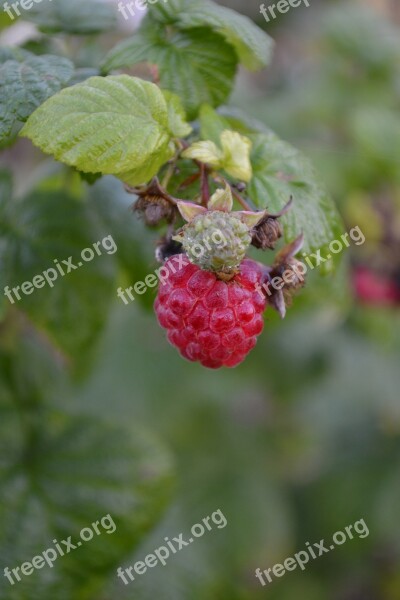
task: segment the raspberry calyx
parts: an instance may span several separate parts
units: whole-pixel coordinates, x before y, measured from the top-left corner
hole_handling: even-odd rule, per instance
[[[252,241],[252,231],[255,226],[265,215],[265,211],[259,212],[244,211],[232,212],[233,200],[230,187],[226,185],[225,189],[218,189],[209,200],[207,208],[188,202],[178,202],[177,206],[182,216],[188,222],[174,239],[180,242],[189,260],[202,269],[223,275],[234,275],[243,260]]]

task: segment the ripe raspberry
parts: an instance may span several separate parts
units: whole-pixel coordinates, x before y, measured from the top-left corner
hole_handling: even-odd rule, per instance
[[[257,284],[261,284],[262,270],[258,264],[247,258],[240,265],[239,273],[228,282],[219,280],[215,274],[201,269],[189,261],[185,254],[169,258],[164,265],[168,274],[160,284],[158,295],[155,304],[155,309],[160,325],[167,330],[170,343],[178,348],[182,355],[190,361],[199,361],[203,366],[216,369],[224,366],[233,367],[241,363],[256,343],[256,337],[262,332],[263,326],[262,314],[266,305],[265,297],[257,290]]]

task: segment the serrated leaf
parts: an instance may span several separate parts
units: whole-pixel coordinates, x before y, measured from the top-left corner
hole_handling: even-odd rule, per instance
[[[293,206],[282,219],[284,226],[284,237],[287,242],[291,241],[300,234],[304,233],[304,243],[303,250],[307,255],[321,248],[322,255],[328,256],[327,246],[330,242],[338,238],[342,232],[341,221],[334,203],[317,180],[309,160],[289,144],[281,140],[272,132],[268,134],[249,135],[253,142],[251,158],[253,169],[253,177],[248,186],[248,195],[258,208],[267,208],[271,212],[279,212],[293,196]]]
[[[84,172],[114,174],[132,185],[144,183],[157,173],[160,167],[171,158],[173,152],[169,130],[168,111],[167,104],[159,88],[155,84],[136,78],[122,75],[108,78],[93,77],[82,83],[64,90],[44,103],[30,118],[20,134],[29,138],[46,153],[53,154],[56,159]]]
[[[36,377],[33,367],[40,370],[42,377],[49,377],[50,371],[37,360],[38,343],[29,348],[25,345],[11,355],[0,354],[0,480],[2,491],[2,504],[0,512],[0,562],[12,569],[51,548],[56,549],[55,539],[66,552],[54,561],[52,568],[47,565],[26,577],[20,572],[21,582],[14,577],[14,586],[3,576],[0,581],[0,596],[9,600],[71,598],[78,600],[98,597],[107,578],[128,553],[133,551],[146,533],[159,518],[169,498],[172,476],[171,462],[168,453],[158,441],[144,431],[107,423],[97,418],[68,417],[27,400],[38,390],[43,390],[43,381]],[[80,530],[89,527],[94,535],[90,541],[84,541],[68,553],[61,540],[70,539],[75,546],[80,539]],[[100,534],[96,534],[92,524],[97,521]]]
[[[217,33],[221,34],[235,50],[241,63],[248,69],[256,70],[265,66],[269,63],[271,57],[273,42],[271,38],[248,18],[228,8],[219,5],[208,0],[176,0],[169,2],[166,8],[161,2],[149,7],[150,14],[165,22],[174,24],[181,29],[187,29],[207,26]]]
[[[115,27],[117,23],[116,12],[112,6],[99,0],[86,0],[83,2],[80,0],[51,0],[51,2],[45,1],[38,3],[26,12],[26,18],[37,24],[42,31],[55,33],[56,32],[62,32],[81,35],[98,33],[109,30]]]
[[[24,122],[44,101],[57,92],[66,84],[73,74],[73,64],[67,59],[58,56],[46,55],[39,57],[32,55],[20,62],[9,60],[0,65],[0,143],[8,137],[14,124],[19,121]]]
[[[115,265],[112,253],[107,253],[102,243],[98,248],[102,248],[100,256],[96,253],[91,261],[85,262],[80,255],[83,250],[104,239],[104,234],[94,222],[87,208],[81,201],[60,192],[35,192],[19,202],[0,197],[0,262],[5,286],[12,288],[19,286],[18,295],[11,291],[14,306],[27,315],[30,321],[44,333],[56,350],[63,354],[68,363],[79,368],[87,362],[105,323],[114,293]],[[21,286],[24,282],[32,282],[34,278],[50,268],[58,271],[54,259],[58,262],[66,275],[59,274],[52,287],[43,280],[40,287],[30,289],[29,294],[22,293]],[[71,256],[75,268],[69,267],[61,261],[68,260]],[[105,242],[106,246],[112,250],[111,244]]]
[[[133,37],[118,44],[108,55],[102,65],[105,72],[147,61],[158,66],[161,86],[179,96],[190,120],[195,118],[201,105],[206,102],[214,107],[224,103],[232,89],[237,65],[237,59],[231,48],[220,35],[202,27],[182,32],[176,31],[167,37],[163,28],[157,28],[156,24],[147,23],[140,32]]]

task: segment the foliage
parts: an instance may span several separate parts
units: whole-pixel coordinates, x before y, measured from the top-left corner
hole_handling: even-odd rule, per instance
[[[377,528],[376,540],[305,574],[286,578],[281,588],[271,588],[271,598],[322,599],[329,591],[344,586],[353,569],[362,582],[386,567],[375,563],[375,550],[395,547],[399,532],[392,530],[399,493],[394,473],[400,459],[396,436],[400,420],[395,398],[396,360],[362,337],[367,321],[371,339],[383,337],[396,349],[398,327],[391,314],[344,322],[351,303],[340,272],[337,280],[312,278],[296,314],[283,326],[269,314],[267,335],[255,352],[254,361],[231,374],[204,374],[170,354],[147,311],[155,296],[151,290],[116,311],[116,290],[142,280],[158,266],[154,259],[155,239],[167,232],[166,225],[150,234],[130,213],[133,195],[125,191],[124,183],[139,190],[156,175],[171,196],[199,201],[198,170],[209,166],[212,191],[226,180],[254,210],[280,211],[292,196],[293,209],[282,217],[286,242],[304,233],[304,253],[322,251],[342,233],[341,217],[306,155],[271,131],[270,126],[292,139],[328,126],[344,158],[331,162],[331,172],[317,152],[315,158],[337,197],[380,189],[383,179],[398,190],[398,34],[393,25],[361,18],[357,28],[347,15],[328,21],[324,35],[327,51],[325,61],[295,95],[289,85],[265,108],[265,95],[257,110],[263,122],[252,119],[245,100],[243,112],[228,106],[239,67],[253,72],[268,65],[273,47],[271,38],[246,17],[207,0],[172,0],[151,5],[138,31],[121,40],[114,9],[99,0],[54,0],[37,4],[25,14],[41,31],[40,39],[17,47],[0,47],[0,143],[5,156],[0,175],[0,288],[20,286],[69,256],[77,264],[81,250],[110,235],[119,249],[115,254],[103,254],[48,286],[12,304],[0,294],[0,478],[3,502],[0,512],[0,565],[14,568],[50,546],[52,538],[65,538],[109,512],[116,518],[117,533],[99,538],[59,562],[57,569],[39,571],[12,588],[2,576],[0,596],[6,600],[69,598],[88,600],[119,598],[186,600],[194,598],[258,600],[266,591],[255,589],[254,568],[271,566],[313,541],[367,514]],[[219,507],[228,516],[228,528],[211,536],[125,591],[115,574],[116,566],[132,563],[161,544],[164,536],[176,535]],[[378,598],[395,599],[400,584],[388,566],[392,597],[378,587]],[[187,148],[213,149],[214,159],[189,156]],[[339,563],[340,582],[331,574]],[[172,485],[177,475],[179,484],[172,497]],[[8,25],[0,15],[0,30]]]

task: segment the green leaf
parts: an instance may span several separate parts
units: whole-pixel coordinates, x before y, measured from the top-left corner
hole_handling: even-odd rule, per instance
[[[97,418],[68,417],[31,400],[35,392],[42,391],[51,372],[41,359],[38,342],[29,344],[28,336],[12,354],[0,353],[0,483],[2,490],[2,504],[0,512],[0,563],[12,569],[51,548],[56,549],[55,540],[66,550],[61,540],[70,539],[75,546],[79,540],[82,528],[91,528],[94,537],[62,556],[58,555],[51,569],[47,564],[27,577],[20,572],[21,581],[12,586],[4,576],[0,581],[0,596],[9,600],[23,600],[28,597],[50,600],[54,598],[84,600],[98,597],[107,578],[139,544],[144,536],[160,517],[169,499],[172,479],[171,460],[164,447],[144,430],[108,423]],[[97,521],[99,536],[92,525]]]
[[[174,24],[178,20],[179,12],[183,9],[184,5],[186,10],[191,0],[168,0],[168,2],[158,2],[151,6],[149,3],[148,9],[150,16],[156,20],[163,24],[170,25]]]
[[[182,157],[196,160],[209,165],[218,170],[224,169],[227,174],[234,178],[247,182],[251,179],[252,173],[250,158],[251,143],[250,139],[234,131],[227,129],[222,132],[219,141],[219,147],[212,141],[208,140],[195,142],[182,153]]]
[[[244,113],[242,110],[235,107],[227,106],[222,106],[219,110],[217,115],[219,119],[223,120],[229,124],[230,128],[244,135],[248,135],[251,133],[269,133],[270,129],[261,121],[253,117],[249,116],[248,112]]]
[[[279,139],[273,132],[262,134],[249,135],[253,142],[251,158],[253,169],[253,177],[248,187],[248,194],[257,207],[261,209],[267,208],[271,212],[278,212],[293,197],[293,206],[282,219],[284,226],[284,236],[287,241],[291,241],[302,232],[305,238],[303,250],[307,254],[321,249],[322,254],[328,255],[327,245],[342,233],[341,221],[334,203],[317,180],[309,160],[289,144]]]
[[[216,112],[211,106],[204,104],[201,108],[199,113],[200,129],[201,138],[204,140],[212,140],[215,144],[220,145],[220,137],[224,130],[231,129],[229,122]]]
[[[237,65],[237,59],[231,48],[222,37],[206,28],[197,28],[182,32],[176,31],[167,36],[163,29],[148,21],[137,35],[118,44],[108,55],[102,65],[105,72],[123,67],[127,67],[146,61],[158,65],[161,86],[179,96],[190,120],[195,118],[201,105],[205,103],[217,106],[225,102],[232,89]]]
[[[73,65],[69,60],[61,57],[46,55],[38,57],[32,55],[19,62],[15,60],[8,60],[0,66],[0,142],[9,136],[13,126],[19,121],[25,121],[37,107],[63,87],[73,75]],[[16,54],[21,58],[23,56]]]
[[[18,202],[2,196],[0,200],[0,261],[4,284],[12,288],[19,286],[17,293],[11,292],[13,305],[25,314],[47,337],[51,345],[64,356],[69,365],[80,368],[87,362],[94,345],[104,327],[114,292],[115,264],[112,252],[108,253],[105,247],[112,249],[112,244],[107,241],[99,245],[100,255],[93,250],[93,244],[102,241],[105,237],[81,200],[70,197],[64,192],[53,191],[49,192],[37,191]],[[40,287],[26,286],[28,294],[22,292],[21,285],[25,282],[33,282],[34,277],[43,275],[49,268],[54,270],[49,276],[54,279],[53,287],[44,280],[37,280]],[[92,248],[94,255],[92,260],[85,262],[80,253],[87,248]],[[62,262],[70,258],[76,268],[69,267]],[[64,276],[57,272],[56,260],[64,272]]]
[[[75,34],[92,34],[110,30],[115,27],[117,22],[115,9],[109,4],[96,0],[86,0],[83,2],[80,0],[51,0],[51,2],[44,0],[40,3],[35,5],[28,11],[26,11],[26,18],[37,24],[42,31],[51,33],[60,32]]]
[[[192,132],[192,128],[186,121],[186,114],[182,104],[182,102],[178,96],[167,90],[163,90],[163,94],[167,102],[169,119],[169,130],[174,137],[181,138],[187,137]]]
[[[216,112],[210,105],[202,105],[199,116],[200,126],[200,131],[202,139],[209,139],[219,144],[220,137],[223,131],[228,129],[236,131],[242,135],[247,136],[252,133],[269,133],[270,130],[261,122],[249,116],[241,110],[233,107],[221,106]]]
[[[64,90],[49,100],[32,115],[20,134],[28,137],[45,152],[53,154],[56,159],[84,172],[114,174],[132,185],[144,183],[157,173],[161,166],[171,158],[173,152],[169,130],[168,111],[167,103],[158,87],[152,83],[124,75],[106,78],[93,77],[82,83]]]
[[[224,157],[224,152],[212,141],[207,140],[203,141],[197,141],[192,144],[182,153],[182,157],[202,162],[218,169],[222,168],[222,165]]]
[[[149,8],[150,14],[159,20],[176,25],[179,29],[187,29],[207,26],[217,33],[221,34],[229,44],[233,46],[241,63],[250,70],[256,70],[266,66],[270,61],[273,43],[271,38],[248,18],[230,9],[207,0],[175,0],[168,2],[168,8],[159,2]]]
[[[100,173],[85,173],[80,171],[76,171],[78,172],[81,179],[86,182],[89,186],[94,185],[95,182],[101,178],[102,178],[102,174]]]

